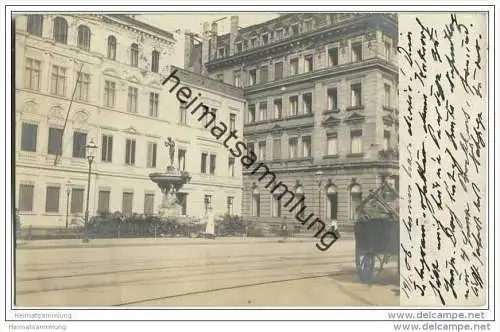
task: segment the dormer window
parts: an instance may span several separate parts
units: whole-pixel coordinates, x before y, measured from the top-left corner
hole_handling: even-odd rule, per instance
[[[280,28],[282,29],[277,30],[275,33],[276,38],[274,39],[278,40],[282,39],[284,36],[284,29]]]
[[[310,20],[308,20],[304,22],[304,28],[305,32],[309,32],[312,31],[312,19]]]
[[[243,46],[242,42],[238,42],[237,44],[236,42],[236,53],[239,53],[243,51]]]
[[[218,51],[218,57],[220,58],[225,56],[225,48],[219,48]]]
[[[269,42],[269,35],[270,34],[266,33],[262,35],[262,45],[267,45]]]

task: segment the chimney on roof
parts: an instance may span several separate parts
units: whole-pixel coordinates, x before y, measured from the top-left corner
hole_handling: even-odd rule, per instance
[[[231,16],[230,21],[230,38],[229,51],[229,55],[231,56],[235,54],[235,39],[236,39],[238,35],[239,17],[237,16]]]
[[[210,26],[209,22],[204,22],[203,25],[202,46],[202,70],[201,68],[202,74],[207,74],[205,64],[209,61],[210,43],[210,39],[211,35],[210,30]]]
[[[213,22],[211,26],[210,43],[209,60],[216,59],[217,45],[217,23],[215,22]]]

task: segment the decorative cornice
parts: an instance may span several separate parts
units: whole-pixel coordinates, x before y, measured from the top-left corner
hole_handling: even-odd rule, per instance
[[[322,121],[322,126],[326,128],[329,127],[334,127],[340,124],[341,120],[339,118],[332,115],[329,116],[329,117]]]

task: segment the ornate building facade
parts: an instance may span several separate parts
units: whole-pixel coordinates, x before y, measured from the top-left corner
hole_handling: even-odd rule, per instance
[[[239,29],[237,16],[231,17],[230,33],[218,36],[216,23],[204,25],[203,42],[190,48],[191,52],[186,55],[186,66],[200,71],[215,79],[244,88],[246,98],[244,132],[247,144],[270,170],[298,196],[305,196],[307,206],[324,220],[337,219],[340,225],[349,226],[357,219],[357,207],[370,190],[376,189],[384,178],[389,178],[397,187],[399,182],[398,151],[398,74],[396,46],[398,37],[397,15],[374,13],[308,13],[304,14],[284,14],[273,20]],[[293,215],[259,180],[261,174],[252,174],[244,168],[243,216],[274,227],[288,220],[296,224]]]
[[[162,86],[162,81],[175,67],[175,36],[126,15],[20,15],[15,18],[15,59],[16,65],[15,94],[15,200],[24,226],[43,227],[64,227],[69,222],[84,216],[87,191],[88,164],[85,147],[92,141],[98,146],[91,172],[89,215],[119,211],[126,213],[155,214],[161,201],[161,192],[149,178],[149,173],[164,171],[169,160],[164,142],[170,135],[176,142],[176,167],[189,172],[193,177],[178,196],[182,203],[182,215],[201,217],[211,204],[216,214],[241,214],[242,177],[239,164],[231,163],[227,149],[212,137],[208,129],[183,110],[175,96]],[[177,77],[216,112],[218,116],[242,131],[244,101],[241,89],[178,68]]]

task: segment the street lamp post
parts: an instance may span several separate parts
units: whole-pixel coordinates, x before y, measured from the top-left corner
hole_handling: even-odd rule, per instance
[[[87,158],[89,166],[88,171],[87,195],[86,200],[85,220],[84,222],[84,231],[83,242],[86,243],[88,242],[88,235],[89,203],[90,189],[91,171],[91,167],[95,157],[95,150],[97,149],[97,145],[94,142],[92,138],[89,143],[86,147],[87,151]]]
[[[321,192],[322,180],[323,172],[321,171],[317,171],[315,174],[315,178],[317,182],[318,186],[318,216],[321,220]]]
[[[67,193],[66,201],[67,205],[66,203],[66,213],[65,228],[68,229],[68,225],[69,209],[69,202],[71,190],[71,180],[67,180],[69,181],[66,184],[66,195]]]

